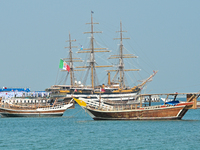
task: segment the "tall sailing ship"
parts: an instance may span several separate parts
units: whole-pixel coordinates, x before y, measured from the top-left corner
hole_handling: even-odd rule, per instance
[[[64,62],[68,63],[67,69],[67,76],[70,75],[70,79],[71,85],[55,85],[46,90],[51,92],[53,96],[59,96],[65,99],[70,99],[73,97],[80,98],[89,98],[95,101],[99,100],[97,99],[98,95],[101,94],[101,97],[110,101],[114,102],[134,100],[141,91],[142,87],[154,77],[157,72],[156,71],[148,78],[138,85],[133,87],[129,87],[125,85],[125,71],[138,71],[141,69],[125,69],[124,58],[137,58],[137,56],[130,54],[124,54],[123,52],[124,48],[123,43],[123,39],[129,39],[127,38],[123,38],[122,35],[124,31],[122,29],[122,24],[120,21],[120,31],[116,31],[120,33],[120,38],[115,38],[120,40],[120,50],[119,55],[112,55],[107,59],[118,59],[119,63],[116,70],[107,70],[108,78],[108,85],[101,84],[103,85],[97,85],[97,80],[96,82],[97,76],[96,69],[106,67],[115,67],[112,65],[100,66],[96,65],[95,57],[95,53],[100,52],[111,52],[106,48],[95,48],[94,43],[94,33],[103,33],[98,31],[94,31],[94,24],[99,24],[94,22],[93,21],[93,13],[91,13],[91,23],[86,23],[91,25],[91,32],[83,32],[91,34],[90,41],[90,48],[82,48],[76,53],[89,53],[90,57],[87,65],[84,66],[74,67],[73,62],[81,62],[80,58],[72,58],[72,49],[71,42],[73,41],[69,34],[69,56]],[[74,77],[74,71],[79,68],[87,70],[87,73],[91,73],[86,75],[91,79],[91,85],[87,86],[82,84],[78,84]],[[111,72],[116,72],[112,81],[111,79]],[[118,82],[114,81],[117,76],[119,76]]]

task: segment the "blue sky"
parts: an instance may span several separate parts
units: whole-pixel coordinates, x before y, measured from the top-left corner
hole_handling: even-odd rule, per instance
[[[0,77],[0,87],[6,86],[9,87],[29,87],[33,90],[43,90],[56,83],[60,58],[65,58],[67,55],[67,50],[63,48],[68,46],[67,40],[70,31],[72,39],[78,39],[74,45],[86,47],[85,41],[89,36],[82,33],[90,30],[89,25],[84,24],[90,21],[91,10],[94,11],[93,17],[95,22],[101,23],[95,26],[95,30],[104,32],[94,36],[103,41],[103,46],[109,48],[113,52],[116,50],[118,41],[112,40],[120,35],[115,32],[119,30],[120,19],[123,24],[123,29],[129,31],[123,35],[131,38],[125,47],[139,57],[137,61],[140,67],[142,77],[147,78],[155,70],[159,70],[152,82],[148,84],[147,90],[152,93],[185,92],[196,92],[200,90],[200,81],[199,77],[200,71],[199,67],[200,61],[199,57],[200,41],[200,9],[199,11],[200,1],[194,0],[190,1],[182,0],[150,0],[108,0],[87,0],[83,1],[75,0],[71,1],[67,0],[41,0],[21,0],[17,1],[11,0],[0,0],[0,61],[0,66],[1,70]],[[104,83],[106,73],[99,72],[99,82]],[[102,62],[101,57],[105,57],[110,55],[102,55],[98,54],[100,57],[95,57]],[[78,49],[73,49],[74,53]],[[78,76],[83,76],[80,72]]]

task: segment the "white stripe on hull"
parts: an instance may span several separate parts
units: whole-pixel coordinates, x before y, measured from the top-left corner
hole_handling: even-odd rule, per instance
[[[119,101],[120,100],[133,100],[137,94],[138,93],[131,93],[127,94],[102,94],[101,97],[102,98],[106,99]],[[90,97],[92,99],[97,100],[99,99],[95,99],[100,96],[97,94],[88,94],[90,95],[82,94],[78,94],[70,95],[72,94],[68,94],[67,93],[66,98],[77,97],[86,98]]]

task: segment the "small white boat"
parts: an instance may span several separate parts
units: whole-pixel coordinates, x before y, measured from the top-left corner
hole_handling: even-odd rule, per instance
[[[47,99],[41,99],[37,98],[37,99],[15,98],[13,98],[6,101],[0,100],[0,115],[3,117],[51,117],[62,116],[65,111],[69,108],[73,106],[74,104],[73,100],[67,103],[68,102],[57,102],[55,99],[54,103],[49,103],[49,100]]]
[[[159,98],[164,102],[168,102],[173,101],[173,99]]]

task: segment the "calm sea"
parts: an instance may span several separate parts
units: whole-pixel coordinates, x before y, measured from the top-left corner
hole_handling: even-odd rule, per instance
[[[193,110],[189,110],[183,118],[182,120],[174,121],[93,121],[87,113],[80,107],[76,105],[75,109],[71,109],[66,111],[63,117],[53,118],[0,118],[0,150],[17,149],[21,150],[26,149],[62,149],[60,150],[67,149],[113,149],[117,150],[126,149],[146,149],[150,150],[159,149],[200,149],[200,109]]]

